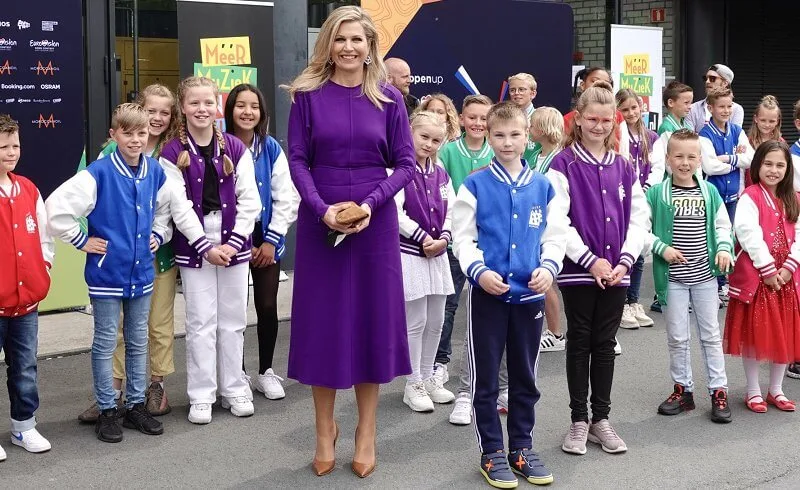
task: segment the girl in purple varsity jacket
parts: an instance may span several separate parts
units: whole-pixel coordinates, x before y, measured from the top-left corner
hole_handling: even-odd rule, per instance
[[[585,90],[578,101],[574,124],[569,131],[564,150],[553,159],[547,176],[555,187],[558,203],[570,220],[563,271],[558,278],[568,324],[566,350],[566,360],[572,424],[562,446],[566,453],[585,454],[587,440],[601,445],[603,450],[610,453],[624,452],[628,449],[608,421],[615,357],[615,336],[620,323],[631,268],[643,249],[648,209],[636,169],[626,158],[613,151],[615,140],[615,102],[609,84],[602,82]],[[591,426],[587,404],[590,382],[592,411]]]
[[[642,100],[633,90],[625,88],[618,91],[616,95],[617,107],[625,119],[629,135],[630,159],[638,173],[639,182],[644,192],[650,187],[661,182],[665,174],[665,167],[663,159],[651,159],[650,157],[655,143],[658,139],[658,134],[647,128],[642,117]],[[654,321],[646,315],[644,308],[639,302],[639,294],[644,265],[644,253],[634,264],[630,272],[630,285],[627,291],[627,299],[623,311],[620,327],[628,329],[637,329],[641,327],[650,327],[654,326]]]
[[[180,83],[178,93],[181,116],[178,137],[171,140],[162,151],[160,161],[168,177],[191,203],[207,234],[191,243],[177,231],[173,241],[176,263],[180,268],[186,307],[187,390],[190,402],[189,422],[205,425],[211,421],[211,406],[216,400],[218,391],[222,398],[221,406],[237,416],[253,415],[252,394],[242,372],[243,347],[248,287],[248,264],[251,258],[251,231],[262,208],[255,180],[252,155],[241,141],[233,135],[222,133],[214,124],[217,112],[218,87],[208,78],[188,77]]]
[[[412,115],[411,124],[417,165],[412,181],[395,196],[400,230],[400,243],[408,337],[412,374],[407,377],[403,400],[413,411],[428,412],[435,410],[433,403],[451,403],[455,395],[443,387],[441,379],[433,376],[434,364],[443,325],[446,297],[454,291],[446,250],[450,242],[451,206],[456,196],[450,178],[444,169],[435,164],[437,151],[446,138],[446,126],[434,112],[420,111]]]

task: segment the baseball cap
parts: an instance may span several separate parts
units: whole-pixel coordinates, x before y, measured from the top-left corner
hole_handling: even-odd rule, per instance
[[[715,71],[724,79],[730,84],[731,84],[734,78],[734,72],[727,66],[723,64],[714,64],[707,70]]]

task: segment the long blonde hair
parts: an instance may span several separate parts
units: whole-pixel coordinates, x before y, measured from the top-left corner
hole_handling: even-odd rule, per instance
[[[154,150],[154,155],[159,155],[162,148],[166,141],[170,140],[170,135],[174,135],[178,125],[178,115],[179,111],[176,98],[172,91],[164,85],[158,83],[149,85],[139,92],[135,100],[136,103],[143,107],[145,106],[148,97],[153,96],[163,97],[169,99],[171,112],[169,125],[159,138]]]
[[[643,162],[649,163],[650,145],[651,147],[648,130],[641,114],[642,104],[641,99],[635,91],[629,88],[619,89],[616,95],[617,108],[627,101],[632,99],[636,102],[640,109],[640,117],[634,125],[628,125],[628,130],[639,138],[640,152]]]
[[[181,81],[178,87],[179,115],[180,122],[177,129],[177,137],[185,148],[188,146],[188,139],[186,127],[186,120],[181,107],[187,92],[191,88],[205,87],[212,88],[216,100],[219,93],[218,85],[212,80],[204,77],[191,76],[186,78]],[[223,171],[226,176],[231,175],[234,170],[233,162],[225,152],[225,141],[222,133],[216,125],[212,123],[212,127],[218,144],[220,153],[223,155]],[[190,158],[188,149],[185,149],[179,154],[176,164],[178,168],[182,170],[188,168],[190,164]]]
[[[431,111],[426,111],[416,111],[411,115],[410,124],[412,131],[424,125],[429,125],[441,130],[443,138],[439,147],[433,153],[431,160],[435,162],[436,161],[439,149],[447,142],[447,125],[439,119],[439,115]]]
[[[378,34],[372,19],[366,12],[359,7],[353,6],[344,6],[336,9],[328,17],[323,24],[317,38],[309,65],[288,85],[280,86],[288,91],[293,102],[296,93],[314,91],[327,82],[333,74],[335,69],[335,64],[329,63],[331,50],[333,43],[342,23],[349,22],[358,22],[363,27],[369,47],[368,53],[371,63],[364,65],[364,78],[361,91],[378,109],[383,109],[383,103],[393,102],[381,90],[380,84],[387,80],[387,71],[384,63],[378,52]]]
[[[444,105],[446,113],[446,130],[445,139],[448,141],[458,138],[461,134],[458,113],[452,100],[448,96],[441,93],[433,93],[422,98],[420,105],[414,110],[417,112],[428,111],[428,107],[433,100],[441,102]]]
[[[574,117],[583,117],[583,113],[590,104],[597,104],[610,106],[615,114],[612,117],[613,122],[610,134],[605,138],[604,145],[606,151],[612,151],[617,143],[617,138],[616,133],[618,126],[616,115],[616,105],[611,85],[604,81],[598,81],[593,85],[585,89],[580,96],[577,103],[576,108],[577,113]],[[581,128],[574,120],[566,136],[564,147],[568,147],[575,142],[582,143],[582,132]]]

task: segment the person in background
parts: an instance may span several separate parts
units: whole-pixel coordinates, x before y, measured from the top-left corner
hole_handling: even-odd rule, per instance
[[[418,99],[410,93],[411,75],[411,71],[407,62],[399,58],[388,58],[385,62],[387,73],[387,79],[390,84],[399,90],[402,95],[408,116],[410,116],[419,105],[420,103]]]
[[[734,73],[728,66],[721,64],[716,64],[709,67],[704,77],[704,84],[706,96],[712,92],[726,89],[730,90],[734,77]],[[689,113],[686,117],[688,123],[695,132],[700,133],[701,129],[710,121],[712,117],[707,100],[705,98],[692,104]],[[741,127],[744,121],[744,111],[741,105],[734,102],[731,109],[730,122]]]

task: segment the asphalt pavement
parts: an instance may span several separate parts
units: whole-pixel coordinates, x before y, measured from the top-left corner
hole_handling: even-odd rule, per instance
[[[378,468],[373,475],[362,481],[350,472],[356,411],[353,390],[340,391],[335,412],[342,432],[337,448],[337,470],[325,477],[314,477],[309,465],[314,451],[314,420],[310,389],[287,379],[285,400],[271,401],[257,393],[254,416],[240,420],[215,405],[213,423],[200,427],[187,422],[188,400],[185,391],[185,341],[178,338],[175,351],[177,372],[166,380],[166,388],[174,411],[162,418],[166,432],[160,436],[148,436],[126,429],[123,443],[109,444],[97,441],[92,426],[80,425],[75,417],[91,404],[91,373],[88,353],[39,361],[40,394],[39,429],[54,445],[49,454],[30,454],[10,443],[7,435],[0,440],[9,457],[0,467],[4,488],[398,488],[489,488],[478,471],[479,456],[473,429],[447,423],[453,405],[439,405],[432,414],[415,414],[402,403],[403,379],[382,387],[378,434]],[[734,422],[720,426],[709,421],[710,399],[706,396],[705,373],[698,344],[692,341],[697,410],[670,418],[656,414],[657,405],[671,392],[663,316],[654,313],[655,327],[618,333],[624,353],[617,359],[610,420],[629,447],[627,454],[608,455],[592,444],[585,456],[568,455],[560,449],[569,421],[564,352],[542,354],[538,383],[543,395],[536,407],[535,447],[555,476],[554,488],[800,488],[800,461],[795,455],[800,428],[800,414],[780,412],[772,407],[767,414],[749,413],[744,406],[744,379],[740,359],[726,357]],[[465,323],[462,309],[456,319],[450,389],[455,390]],[[282,322],[275,365],[277,373],[286,374],[289,323]],[[256,331],[249,327],[245,340],[247,366],[254,372],[257,366]],[[784,388],[789,398],[800,398],[800,381],[786,378]],[[642,298],[652,298],[652,277],[647,269]],[[7,395],[0,396],[0,411],[8,411]],[[762,386],[767,383],[767,367],[762,368]],[[520,489],[530,485],[523,480]]]

